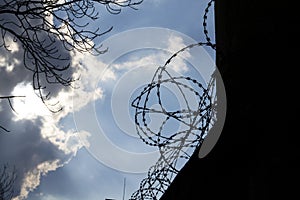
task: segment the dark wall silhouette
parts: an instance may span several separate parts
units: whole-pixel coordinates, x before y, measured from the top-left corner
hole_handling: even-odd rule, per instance
[[[298,114],[300,110],[298,93],[300,76],[296,71],[299,66],[299,41],[300,33],[296,30],[300,23],[297,9],[294,5],[279,1],[239,0],[225,0],[216,2],[215,14],[216,24],[216,36],[218,49],[217,64],[224,80],[228,100],[226,121],[221,137],[213,150],[206,158],[199,160],[196,155],[190,160],[179,174],[161,199],[166,200],[189,199],[237,199],[242,200],[290,199],[297,197],[297,185],[294,181],[298,182],[299,166],[296,161],[299,160],[299,145],[297,140],[299,119]]]

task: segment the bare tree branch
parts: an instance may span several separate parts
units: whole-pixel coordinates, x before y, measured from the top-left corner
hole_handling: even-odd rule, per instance
[[[0,125],[0,129],[4,130],[6,132],[11,132],[8,130],[4,127]]]
[[[101,45],[96,45],[95,40],[113,29],[111,27],[103,31],[98,28],[91,30],[89,24],[99,18],[99,14],[96,8],[99,4],[105,6],[108,12],[112,14],[119,14],[122,8],[128,7],[133,9],[144,0],[25,0],[0,0],[0,48],[3,47],[8,51],[12,51],[11,46],[12,42],[16,43],[23,51],[23,59],[24,67],[32,72],[32,82],[33,88],[41,99],[51,112],[59,112],[62,108],[56,106],[58,102],[54,104],[49,104],[50,93],[47,89],[48,84],[58,84],[64,86],[71,86],[76,79],[72,75],[70,51],[84,52],[88,52],[94,55],[105,53],[108,49],[103,49]],[[0,100],[7,100],[11,109],[15,112],[11,102],[11,98],[22,97],[24,96],[2,96]],[[6,128],[0,125],[0,129],[9,132]]]
[[[11,170],[7,164],[5,164],[1,167],[0,168],[0,200],[8,200],[12,199],[14,193],[14,189],[13,187],[16,177],[16,172],[15,168],[12,169]]]
[[[16,98],[23,98],[26,96],[16,96],[13,95],[9,96],[0,96],[0,101],[3,100],[7,100],[10,107],[12,111],[16,112],[16,111],[13,106],[11,100],[11,99]],[[0,129],[4,130],[6,132],[10,132],[9,130],[0,125]]]
[[[99,28],[90,31],[89,23],[100,18],[95,6],[100,5],[105,6],[108,12],[114,14],[119,14],[122,7],[129,7],[134,9],[139,4],[144,0],[51,0],[4,0],[0,2],[0,46],[11,52],[9,38],[20,45],[24,51],[23,58],[24,65],[28,70],[32,71],[33,87],[45,105],[49,98],[49,92],[44,92],[48,84],[57,83],[64,86],[71,86],[76,79],[72,77],[70,70],[70,56],[69,51],[75,50],[79,52],[88,52],[96,55],[104,53],[108,50],[103,49],[101,45],[96,45],[95,40],[113,29],[111,27],[101,32]],[[55,113],[61,110],[48,109]]]

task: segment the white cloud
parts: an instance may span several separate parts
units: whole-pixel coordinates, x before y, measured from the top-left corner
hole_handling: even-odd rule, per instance
[[[91,135],[87,132],[82,131],[80,132],[75,132],[71,130],[66,132],[60,129],[58,125],[56,123],[48,122],[48,120],[44,123],[41,131],[42,137],[48,140],[53,144],[57,146],[59,150],[63,151],[66,155],[72,155],[74,156],[78,150],[84,146],[88,147],[89,145],[87,138]]]
[[[27,172],[23,181],[21,188],[20,195],[12,199],[15,200],[21,200],[26,199],[29,193],[30,192],[34,190],[40,183],[41,174],[42,175],[44,175],[51,171],[53,171],[57,169],[59,167],[63,166],[63,164],[60,164],[60,160],[56,159],[58,160],[50,161],[48,161],[41,163],[38,165],[31,171]]]
[[[0,123],[7,123],[12,118],[17,119],[12,124],[10,130],[14,132],[14,124],[18,124],[23,131],[24,128],[24,136],[21,135],[19,143],[16,142],[14,150],[4,153],[3,150],[1,155],[10,155],[15,151],[17,163],[20,168],[26,172],[26,176],[22,185],[24,199],[28,193],[38,186],[41,177],[50,171],[58,168],[75,155],[77,150],[83,146],[88,146],[88,132],[75,133],[71,130],[64,130],[60,121],[72,112],[80,109],[96,99],[103,98],[105,91],[100,87],[96,87],[99,80],[99,74],[107,65],[89,54],[74,53],[72,56],[72,66],[78,68],[74,76],[82,79],[75,84],[80,88],[74,90],[74,93],[69,90],[60,91],[54,100],[59,100],[64,109],[59,113],[46,115],[46,112],[41,112],[44,108],[33,101],[31,103],[25,99],[16,99],[13,101],[20,101],[14,103],[19,114],[15,116],[10,112],[5,112],[7,102],[0,103]],[[13,54],[9,60],[6,54],[11,54],[0,50],[0,72],[5,72],[0,74],[0,93],[5,95],[17,88],[15,83],[24,82],[26,90],[30,88],[27,83],[32,81],[31,73],[24,73],[22,60],[12,59],[17,58],[22,58],[22,50],[21,45],[16,47],[12,47]],[[148,63],[158,63],[163,64],[168,55],[161,53],[157,55],[146,56],[140,60],[132,60],[132,66]],[[147,18],[143,19],[134,17],[131,21],[134,28],[138,21],[142,26],[144,22],[150,20],[158,18],[155,16],[163,16],[162,20],[149,25],[164,25],[171,20],[164,16],[165,10],[163,11],[163,15],[157,14],[157,9],[155,13]],[[41,200],[65,200],[54,192],[53,196],[41,194]],[[0,147],[9,149],[10,139],[4,140],[4,136],[0,134]],[[99,20],[109,24],[120,25],[117,18],[107,18],[104,15],[104,20]],[[172,50],[177,51],[176,44],[180,44],[181,40],[170,40],[168,44]],[[32,152],[39,155],[42,159],[36,159],[33,163],[28,154]],[[114,71],[110,73],[106,73],[108,81],[116,79],[116,75]],[[159,6],[166,0],[154,0],[147,3],[154,3]],[[121,48],[132,42],[132,40],[119,42]],[[180,62],[177,66],[183,66],[175,68],[178,71],[187,69]],[[175,25],[179,27],[178,31],[188,23],[182,23],[178,26],[178,21]],[[31,141],[33,137],[43,137],[44,140],[40,139]],[[33,131],[38,132],[39,136],[31,136]],[[9,78],[7,75],[11,74],[18,79]],[[73,98],[77,100],[75,107],[73,105]],[[21,134],[12,134],[12,137],[19,136]],[[57,150],[61,150],[63,154],[56,153]],[[69,185],[62,189],[69,190]],[[28,143],[25,149],[23,143]],[[28,112],[30,107],[33,113]],[[81,199],[77,197],[69,199]],[[48,140],[51,145],[46,143]],[[178,20],[174,18],[173,22]],[[126,30],[129,27],[124,26]],[[22,124],[28,124],[27,127]],[[81,139],[78,141],[78,135]],[[125,16],[124,20],[128,20]],[[3,114],[7,114],[6,118]],[[23,112],[22,107],[25,108]]]
[[[139,56],[134,55],[130,57],[129,57],[127,61],[121,63],[113,64],[112,69],[110,69],[110,71],[105,72],[105,76],[106,77],[101,80],[105,81],[109,79],[115,80],[116,79],[116,75],[114,74],[114,70],[131,69],[138,67],[153,65],[154,68],[157,68],[158,66],[162,66],[171,56],[179,50],[187,46],[188,45],[184,43],[184,41],[181,37],[173,35],[171,35],[166,42],[166,46],[165,49],[159,49],[154,52],[144,55],[137,55]],[[191,56],[189,52],[185,51],[173,59],[171,63],[167,66],[176,72],[179,73],[183,73],[188,71],[188,67],[184,61],[186,59],[190,58]]]
[[[76,154],[78,150],[84,146],[88,146],[87,137],[90,135],[86,132],[74,133],[71,131],[65,132],[59,129],[56,123],[48,122],[43,124],[41,131],[42,137],[53,144],[52,148],[56,148],[64,154],[57,155],[55,160],[48,160],[37,164],[33,169],[29,171],[25,174],[21,185],[20,194],[12,200],[22,200],[27,198],[28,194],[34,190],[39,185],[41,180],[41,176],[43,176],[52,171],[54,171],[60,167],[62,167],[70,161]]]
[[[64,157],[59,157],[54,161],[51,160],[43,162],[37,165],[33,170],[26,173],[22,182],[20,195],[14,199],[17,200],[26,199],[29,193],[35,189],[40,183],[41,176],[46,174],[51,171],[54,171],[58,168],[69,162],[72,157],[76,155],[77,151],[84,146],[88,146],[89,145],[87,137],[89,137],[89,133],[83,131],[79,132],[75,132],[75,130],[63,131],[59,121],[64,118],[68,114],[72,113],[72,107],[67,106],[62,112],[55,114],[51,114],[40,101],[37,96],[30,96],[23,102],[14,104],[15,108],[20,113],[16,116],[15,120],[27,120],[40,119],[42,123],[40,131],[41,137],[55,145],[51,148],[56,148],[64,153]],[[61,93],[66,96],[64,96],[64,103],[72,105],[72,101],[71,94],[68,95],[64,92]],[[16,103],[19,100],[15,100]],[[93,98],[89,98],[90,100]]]
[[[88,140],[90,133],[84,131],[78,132],[75,130],[64,130],[62,126],[61,121],[73,112],[75,112],[83,108],[88,104],[96,100],[104,97],[104,90],[97,85],[101,78],[105,80],[115,80],[117,75],[114,70],[129,69],[139,66],[143,66],[151,64],[155,67],[162,65],[171,54],[185,45],[182,39],[171,35],[167,44],[167,50],[173,52],[169,53],[160,50],[158,54],[154,53],[141,57],[137,57],[125,62],[119,64],[115,64],[112,69],[105,70],[104,76],[101,76],[108,64],[101,61],[96,57],[86,53],[71,52],[72,60],[72,66],[75,70],[74,77],[80,77],[80,80],[75,83],[75,89],[73,90],[62,88],[56,97],[52,98],[53,102],[59,101],[61,106],[64,108],[61,112],[55,114],[51,113],[34,93],[30,84],[23,82],[16,84],[13,90],[13,94],[18,95],[25,95],[27,97],[13,100],[14,109],[19,113],[13,116],[14,123],[21,123],[25,120],[34,123],[38,120],[40,121],[39,131],[40,137],[49,142],[54,150],[62,152],[62,154],[54,155],[54,158],[47,158],[39,160],[25,173],[21,183],[20,194],[13,200],[19,200],[26,199],[29,193],[35,189],[40,184],[41,176],[46,175],[48,172],[53,171],[69,162],[76,154],[79,149],[85,146],[89,146]],[[170,67],[174,69],[178,73],[186,71],[187,67],[183,60],[191,55],[184,53],[179,59],[174,61]],[[45,199],[55,199],[55,197],[42,197]],[[1,56],[0,62],[6,62]],[[75,98],[76,100],[76,105],[72,105]]]
[[[20,64],[20,61],[19,60],[15,58],[14,58],[10,63],[6,57],[0,55],[0,67],[4,67],[7,72],[12,72],[14,70],[15,66]]]
[[[12,116],[15,123],[21,123],[24,121],[30,121],[34,124],[38,119],[41,123],[39,133],[41,138],[50,143],[55,151],[63,152],[63,154],[56,155],[54,160],[47,158],[41,162],[37,161],[30,171],[25,172],[21,183],[20,194],[13,199],[18,200],[26,199],[29,193],[39,186],[41,177],[45,175],[50,171],[54,171],[58,168],[63,166],[71,160],[76,154],[79,149],[85,146],[89,146],[88,138],[90,133],[84,131],[76,132],[75,128],[70,130],[64,130],[61,120],[72,114],[75,111],[82,108],[90,102],[102,97],[104,95],[100,87],[95,90],[99,77],[97,75],[105,65],[97,60],[93,55],[77,53],[72,52],[73,57],[72,62],[72,67],[76,68],[74,75],[75,77],[80,75],[81,79],[77,81],[74,90],[70,89],[62,88],[56,97],[52,97],[51,102],[59,102],[59,106],[63,107],[63,111],[56,113],[51,113],[34,92],[31,84],[23,82],[20,83],[15,86],[12,92],[13,95],[24,95],[27,97],[13,99],[13,107],[18,113]],[[73,106],[74,97],[80,99],[80,101],[76,101],[76,106]]]
[[[12,120],[16,121],[25,119],[28,120],[33,120],[37,119],[37,117],[46,115],[50,115],[50,112],[42,102],[40,98],[36,95],[33,89],[31,84],[22,82],[22,83],[17,84],[12,92],[13,95],[19,96],[23,96],[25,97],[15,98],[13,100],[13,106],[17,113]]]
[[[78,132],[74,129],[68,130],[64,130],[63,125],[61,121],[69,115],[81,109],[91,102],[103,97],[103,92],[101,88],[97,87],[100,75],[106,67],[106,64],[100,61],[94,56],[88,53],[81,53],[73,51],[74,52],[70,52],[72,57],[71,62],[71,66],[75,69],[73,75],[74,78],[80,77],[80,80],[76,81],[74,85],[74,89],[61,88],[61,90],[56,96],[51,98],[51,103],[59,102],[59,106],[63,107],[63,111],[56,113],[51,113],[34,92],[31,84],[24,82],[18,83],[14,88],[12,92],[13,95],[23,95],[27,97],[13,99],[13,106],[18,113],[13,116],[13,120],[17,123],[28,120],[34,123],[36,119],[41,122],[40,131],[40,137],[48,141],[53,145],[51,148],[55,148],[59,151],[64,153],[57,155],[55,160],[51,159],[36,164],[31,170],[26,172],[21,184],[20,193],[14,200],[26,199],[29,193],[35,189],[40,183],[41,176],[46,175],[49,171],[54,171],[58,168],[63,166],[72,159],[80,148],[89,146],[88,138],[90,133],[83,131]],[[114,74],[112,71],[106,78],[113,78]],[[7,62],[4,58],[0,57],[0,62]],[[43,199],[56,199],[48,196]],[[76,105],[73,104],[75,99]]]
[[[187,71],[188,71],[188,67],[184,61],[184,59],[187,59],[191,57],[190,53],[188,51],[184,51],[179,54],[179,56],[175,57],[170,64],[171,67],[175,72],[179,73],[183,73]],[[184,44],[184,42],[182,38],[177,36],[171,36],[168,41],[168,49],[169,51],[174,53],[187,46],[187,44]]]
[[[19,47],[18,43],[14,41],[11,37],[6,37],[5,39],[7,48],[11,53],[15,53],[15,52],[19,51]]]

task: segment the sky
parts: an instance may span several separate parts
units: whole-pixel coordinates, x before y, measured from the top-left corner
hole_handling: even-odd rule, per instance
[[[22,66],[22,48],[11,40],[10,52],[0,47],[0,95],[25,95],[27,97],[13,100],[13,105],[17,113],[11,111],[6,101],[0,101],[0,123],[12,132],[0,134],[0,162],[10,164],[16,167],[17,175],[14,200],[80,200],[85,199],[92,200],[109,198],[121,200],[123,195],[123,184],[126,179],[125,199],[129,199],[132,193],[138,189],[140,181],[147,176],[147,171],[150,166],[154,165],[159,156],[156,148],[148,146],[139,139],[135,129],[134,120],[134,110],[130,108],[130,103],[149,82],[158,66],[162,65],[173,53],[187,45],[199,41],[205,41],[202,24],[202,19],[207,2],[203,0],[189,0],[185,1],[175,0],[146,0],[141,4],[137,6],[138,10],[124,8],[120,14],[114,15],[107,13],[104,8],[98,7],[100,19],[92,23],[89,27],[101,27],[103,31],[113,25],[113,30],[94,42],[109,48],[107,53],[95,57],[86,53],[70,52],[72,60],[72,66],[78,70],[73,73],[81,77],[80,81],[76,82],[77,89],[51,88],[54,99],[59,100],[65,110],[53,115],[39,99],[32,90],[32,74]],[[193,76],[205,83],[211,72],[197,68],[193,70],[192,66],[213,66],[214,52],[208,48],[182,53],[179,58],[175,59],[170,66],[170,72],[175,75]],[[183,105],[183,100],[178,97],[178,93],[172,91],[172,86],[165,86],[166,100],[171,109]],[[214,31],[213,14],[209,16],[208,27],[214,39]],[[159,116],[152,116],[150,126],[157,129],[156,124],[163,119]],[[157,103],[150,102],[154,109]],[[175,123],[171,127],[178,127]]]

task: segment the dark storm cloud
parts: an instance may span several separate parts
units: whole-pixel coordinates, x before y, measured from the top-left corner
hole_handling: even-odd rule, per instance
[[[33,77],[35,71],[45,71],[43,64],[37,65],[35,63],[36,61],[32,58],[33,56],[32,52],[44,59],[43,63],[50,63],[58,69],[62,69],[69,65],[71,60],[70,52],[64,47],[63,42],[54,37],[54,35],[49,33],[49,31],[30,31],[30,26],[39,25],[43,23],[42,19],[27,19],[28,24],[21,24],[19,19],[15,16],[11,14],[1,14],[0,24],[3,28],[0,30],[13,30],[13,34],[8,31],[0,33],[0,44],[7,44],[7,50],[4,46],[0,47],[0,57],[5,60],[5,63],[0,63],[0,95],[9,95],[15,85],[21,82],[31,83],[36,85],[38,80]],[[67,89],[60,84],[49,84],[56,80],[53,78],[46,80],[45,73],[41,72],[39,81],[42,87],[46,87],[44,91],[46,95],[49,91],[54,98],[62,88]],[[53,71],[65,79],[71,78],[73,73],[74,68],[70,67],[68,69],[60,71]],[[27,40],[35,41],[36,45],[31,45],[35,42],[23,43],[15,36],[21,36]],[[14,42],[18,47],[18,51],[10,51]],[[6,71],[4,67],[11,64],[13,67],[12,71]],[[27,34],[23,34],[25,28]],[[26,64],[28,69],[25,69],[25,62]],[[44,41],[40,43],[36,41]],[[38,49],[42,46],[42,50]],[[46,49],[46,52],[41,51]],[[47,46],[51,44],[51,47]]]
[[[25,176],[27,172],[32,171],[38,165],[43,162],[51,161],[58,159],[63,162],[69,159],[71,155],[67,155],[46,139],[41,136],[41,127],[44,123],[40,119],[28,120],[12,121],[14,114],[10,109],[6,101],[0,101],[0,125],[3,125],[11,131],[11,133],[2,133],[0,130],[0,162],[8,162],[12,165],[15,165],[18,171],[18,177],[16,186],[17,192],[21,189],[22,180]],[[119,173],[112,170],[100,171],[98,163],[93,159],[88,160],[86,155],[79,152],[79,158],[71,161],[71,163],[63,168],[59,168],[56,173],[51,173],[43,181],[40,187],[30,194],[29,199],[43,199],[37,193],[49,194],[60,199],[72,199],[76,200],[87,199],[104,199],[104,193],[106,197],[116,198],[116,194],[122,193],[122,178],[115,182],[112,181],[114,175]],[[127,10],[118,15],[114,16],[103,13],[99,22],[99,26],[108,28],[113,25],[114,31],[99,38],[104,39],[115,33],[133,28],[152,26],[164,27],[174,29],[190,35],[196,39],[200,37],[201,33],[198,29],[203,13],[201,13],[201,1],[176,1],[156,0],[158,6],[152,5],[153,1],[146,1],[139,6],[140,10]],[[5,56],[5,65],[0,66],[0,95],[9,95],[16,85],[21,82],[32,83],[32,72],[24,68],[23,57],[24,49],[18,41],[19,51],[10,52],[0,47],[0,58]],[[44,82],[53,97],[63,88],[68,89],[56,84],[48,84]],[[70,55],[62,46],[59,40],[56,44],[59,50],[62,55]],[[8,64],[14,64],[13,70],[9,72],[4,67]],[[72,68],[62,74],[66,77],[68,77],[73,73]],[[128,42],[133,41],[125,41],[119,44],[121,46]],[[66,63],[57,61],[57,64],[63,65]],[[137,184],[133,189],[139,188]],[[117,183],[121,186],[116,188]],[[4,1],[0,0],[0,5]],[[7,18],[12,20],[11,16]]]
[[[1,110],[0,114],[2,121],[8,121],[8,127],[13,127],[13,133],[5,134],[0,134],[0,153],[1,163],[9,163],[10,166],[15,166],[17,173],[17,178],[15,183],[16,195],[20,192],[22,182],[25,177],[26,173],[31,171],[35,169],[37,165],[41,163],[54,161],[59,158],[61,160],[67,159],[68,156],[48,140],[42,137],[40,133],[40,128],[42,124],[40,120],[28,121],[30,120],[23,120],[16,122],[12,122],[8,116],[11,114],[6,114]]]
[[[15,114],[9,105],[7,100],[0,100],[0,124],[12,132],[6,133],[0,129],[0,165],[7,163],[11,166],[16,166],[17,178],[14,186],[16,196],[20,193],[23,182],[26,177],[28,172],[32,172],[36,167],[42,163],[50,163],[57,160],[62,164],[72,157],[61,150],[47,139],[42,136],[41,132],[43,125],[42,120],[38,118],[33,120],[24,119],[16,121],[13,120]],[[0,46],[0,96],[7,96],[11,95],[16,86],[21,83],[28,83],[33,84],[34,81],[33,76],[34,72],[30,70],[35,70],[37,66],[33,63],[31,58],[24,56],[24,46],[19,40],[13,41],[14,37],[12,33],[6,32],[4,38],[3,31],[0,35],[0,44],[4,43],[3,39],[8,47]],[[70,58],[70,52],[64,48],[62,42],[54,38],[46,32],[40,32],[36,35],[41,41],[45,41],[45,45],[53,40],[53,44],[57,51],[53,56],[60,56],[63,58]],[[14,14],[1,14],[0,19],[0,25],[9,29],[20,35],[26,27],[19,27],[20,23]],[[41,72],[40,77],[41,86],[47,87],[43,90],[47,95],[48,91],[53,98],[61,91],[70,89],[58,84],[49,84]],[[69,64],[71,60],[61,60],[45,55],[44,58],[47,62],[51,62],[60,69]],[[72,76],[73,69],[72,67],[67,70],[60,72],[63,77],[67,78]],[[28,19],[32,25],[41,23],[41,21]],[[29,32],[29,37],[33,38],[33,32]],[[28,69],[26,69],[24,65],[26,61]],[[27,95],[25,94],[13,94],[16,95]],[[38,49],[33,50],[39,53]],[[2,5],[3,1],[1,1],[0,6]]]
[[[0,62],[0,95],[10,95],[14,88],[18,83],[25,82],[31,82],[32,80],[32,72],[29,72],[31,71],[25,69],[22,60],[23,55],[22,51],[13,52],[13,53],[8,51],[2,47],[1,49],[0,47],[0,56],[4,62]],[[14,68],[10,71],[7,71],[7,66],[9,66],[10,65]]]

